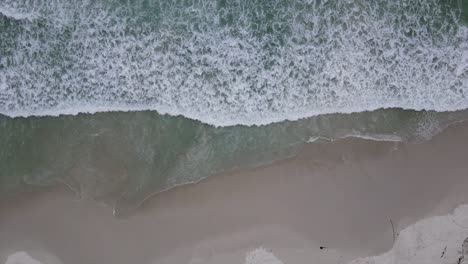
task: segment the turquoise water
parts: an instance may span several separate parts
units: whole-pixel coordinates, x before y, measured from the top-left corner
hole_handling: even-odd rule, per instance
[[[418,142],[429,139],[450,124],[467,118],[468,98],[468,5],[466,1],[408,0],[383,1],[347,0],[255,0],[251,1],[197,0],[103,0],[99,1],[41,0],[2,0],[0,7],[0,193],[14,193],[28,186],[46,186],[64,183],[83,198],[103,199],[114,205],[117,214],[123,214],[139,205],[148,195],[182,184],[194,182],[219,172],[260,165],[294,155],[302,145],[321,137],[333,139],[349,136],[357,136],[379,140]]]

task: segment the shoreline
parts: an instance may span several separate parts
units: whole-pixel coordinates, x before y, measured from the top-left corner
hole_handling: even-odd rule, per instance
[[[397,232],[423,218],[450,213],[457,206],[468,202],[468,162],[468,122],[452,125],[429,141],[419,144],[408,144],[396,142],[378,142],[355,138],[305,145],[296,157],[253,169],[238,170],[208,178],[196,184],[181,186],[151,197],[133,215],[120,219],[112,217],[112,209],[97,202],[85,200],[77,201],[72,193],[63,187],[51,188],[43,192],[22,193],[19,201],[13,197],[0,201],[0,250],[0,263],[4,263],[8,253],[14,251],[49,252],[66,264],[98,263],[135,264],[154,263],[243,263],[246,253],[260,247],[270,249],[285,263],[307,263],[311,259],[325,263],[346,263],[356,258],[382,254],[392,248],[393,238],[391,219]]]

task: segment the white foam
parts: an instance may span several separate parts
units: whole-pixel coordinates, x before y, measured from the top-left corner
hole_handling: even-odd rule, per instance
[[[246,254],[245,264],[283,264],[272,252],[262,247],[260,247],[250,252]]]
[[[23,251],[18,251],[20,252],[16,252],[8,257],[5,263],[6,264],[43,264],[37,260],[33,258],[25,252]]]
[[[18,10],[11,8],[6,7],[8,6],[0,6],[0,14],[7,17],[12,18],[16,20],[24,20],[22,19],[32,20],[38,17],[38,13],[34,12],[22,12]]]
[[[408,227],[401,231],[392,249],[388,252],[379,256],[363,258],[352,261],[350,264],[391,264],[395,263],[402,264],[455,264],[463,255],[464,259],[459,263],[465,263],[468,259],[468,205],[463,205],[456,209],[453,214],[444,216],[438,216],[422,220]]]
[[[307,141],[307,143],[312,143],[316,142],[320,140],[333,141],[340,139],[351,138],[358,138],[366,140],[375,141],[396,142],[400,142],[404,140],[399,136],[395,135],[376,134],[372,135],[363,134],[355,132],[356,133],[349,133],[342,136],[338,136],[336,139],[319,136],[310,137]]]
[[[380,134],[372,135],[353,134],[349,134],[351,135],[347,135],[344,137],[342,138],[349,138],[349,137],[353,138],[357,138],[374,141],[378,141],[395,142],[401,142],[402,140],[403,139],[399,136],[395,135],[378,135]]]
[[[2,82],[0,92],[0,113],[9,116],[35,116],[120,111],[152,110],[173,115],[180,115],[218,126],[243,125],[259,125],[331,113],[352,113],[394,107],[418,110],[453,111],[468,108],[468,29],[451,16],[445,15],[438,0],[413,0],[409,9],[406,1],[297,1],[286,8],[277,0],[268,1],[268,6],[249,5],[249,1],[240,1],[240,6],[229,2],[222,13],[214,1],[197,1],[191,6],[178,6],[175,2],[162,10],[156,25],[139,18],[141,10],[137,9],[136,15],[126,16],[127,9],[139,7],[139,0],[129,6],[112,9],[101,3],[87,2],[5,0],[0,3],[0,11],[12,17],[21,18],[38,13],[42,21],[41,27],[33,22],[21,26],[23,32],[16,34],[10,55],[0,58]],[[233,22],[225,27],[222,14],[234,16]],[[274,11],[275,22],[268,22],[267,14]],[[70,30],[70,36],[63,35]]]

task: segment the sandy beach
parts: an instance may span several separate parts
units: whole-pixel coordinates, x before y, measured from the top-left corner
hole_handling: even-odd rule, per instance
[[[155,196],[148,200],[132,215],[122,218],[113,217],[111,208],[95,201],[79,200],[66,187],[57,187],[13,197],[3,197],[0,202],[0,263],[4,263],[9,255],[18,251],[26,251],[41,263],[90,264],[127,264],[244,263],[248,252],[260,247],[272,251],[284,263],[345,263],[361,257],[381,254],[391,249],[400,230],[417,221],[430,216],[448,214],[457,206],[468,202],[468,124],[462,123],[452,126],[429,141],[419,144],[380,142],[351,138],[330,142],[323,141],[305,145],[296,157],[259,168],[236,171],[215,176],[194,185],[179,187]]]
[[[0,0],[0,264],[468,264],[468,0],[235,0]]]

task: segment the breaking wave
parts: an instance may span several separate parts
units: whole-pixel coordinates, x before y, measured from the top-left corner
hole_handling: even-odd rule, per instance
[[[174,0],[82,1],[3,0],[0,6],[0,113],[11,117],[74,114],[84,112],[152,110],[173,115],[181,115],[217,126],[244,125],[260,125],[287,120],[293,120],[322,114],[359,112],[394,107],[417,110],[454,111],[468,108],[468,30],[462,18],[463,9],[449,1],[426,0],[366,1],[305,0],[237,1]]]

